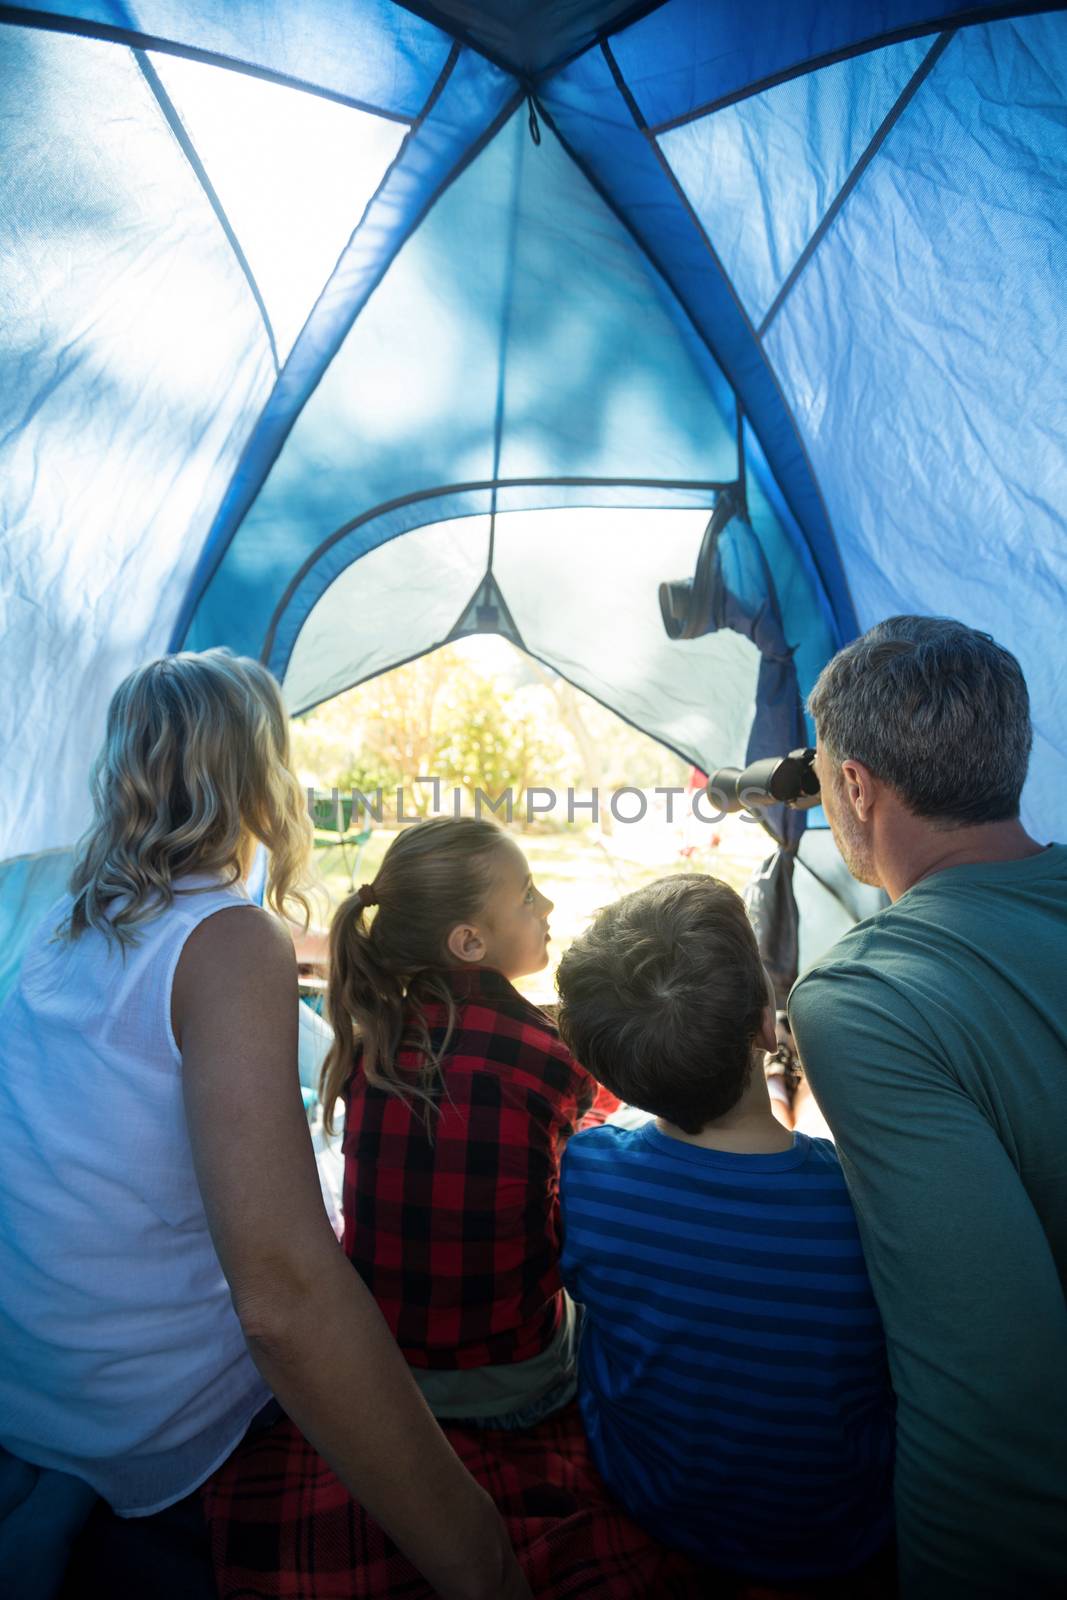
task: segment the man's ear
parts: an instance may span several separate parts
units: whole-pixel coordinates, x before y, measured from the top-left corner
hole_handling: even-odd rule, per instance
[[[458,924],[450,932],[446,942],[449,953],[461,963],[470,964],[484,959],[486,948],[482,935],[477,928],[469,924]]]
[[[867,823],[872,812],[875,798],[875,781],[868,768],[864,764],[850,758],[841,763],[842,780],[845,799],[859,821]]]

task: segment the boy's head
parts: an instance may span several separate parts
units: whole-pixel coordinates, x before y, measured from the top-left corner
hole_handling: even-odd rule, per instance
[[[755,1044],[773,1022],[769,986],[742,899],[726,884],[700,873],[666,877],[626,896],[601,911],[588,931],[574,942],[561,961],[557,976],[560,1030],[574,1056],[617,1096],[693,1134],[727,1114],[743,1095],[753,1065]]]

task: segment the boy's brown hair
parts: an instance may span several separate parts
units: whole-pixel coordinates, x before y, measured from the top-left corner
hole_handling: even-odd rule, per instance
[[[663,878],[608,905],[562,957],[557,976],[560,1032],[576,1059],[621,1099],[659,1116],[692,1135],[727,1113],[742,1097],[753,1063],[753,1047],[770,994],[754,934],[741,898],[726,884],[702,873]]]

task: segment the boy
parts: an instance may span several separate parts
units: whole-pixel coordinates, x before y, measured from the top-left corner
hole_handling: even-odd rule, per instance
[[[578,1398],[599,1471],[633,1515],[664,1541],[743,1578],[775,1584],[854,1576],[883,1549],[891,1535],[892,1401],[883,1338],[842,1173],[831,1143],[785,1129],[772,1115],[762,1062],[776,1044],[773,1000],[742,901],[727,885],[707,876],[685,874],[658,881],[604,909],[561,961],[559,1026],[575,1057],[614,1093],[654,1118],[634,1131],[608,1125],[576,1134],[567,1147],[562,1169],[563,1277],[571,1296],[584,1307]]]

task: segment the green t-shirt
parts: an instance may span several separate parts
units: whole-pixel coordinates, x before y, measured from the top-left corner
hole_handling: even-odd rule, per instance
[[[886,1330],[898,1410],[896,1493],[902,1593],[908,1600],[1067,1595],[1067,846],[1055,845],[1025,860],[956,867],[934,874],[848,933],[793,989],[788,1008],[802,1060],[838,1145]]]

